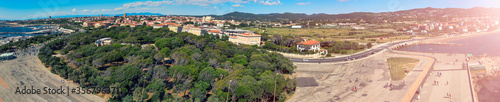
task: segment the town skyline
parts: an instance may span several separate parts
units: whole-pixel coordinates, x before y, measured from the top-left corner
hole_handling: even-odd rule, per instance
[[[139,13],[144,12],[159,13],[165,15],[221,15],[233,12],[242,12],[258,14],[283,13],[287,12],[294,13],[304,13],[309,15],[322,13],[329,14],[341,14],[357,12],[371,12],[375,13],[396,11],[430,7],[435,8],[472,8],[476,7],[495,8],[499,8],[499,5],[493,5],[499,3],[500,1],[488,0],[473,1],[471,0],[463,0],[455,1],[451,0],[433,1],[434,3],[424,0],[420,1],[408,0],[392,0],[375,2],[371,1],[345,0],[320,1],[312,0],[291,0],[287,1],[279,0],[225,0],[221,1],[199,0],[178,0],[148,1],[134,1],[136,0],[122,1],[113,0],[105,1],[79,1],[59,0],[45,1],[19,2],[6,1],[2,0],[0,6],[0,20],[20,20],[46,18],[49,16],[55,17],[59,16],[78,15],[122,14],[125,13]]]

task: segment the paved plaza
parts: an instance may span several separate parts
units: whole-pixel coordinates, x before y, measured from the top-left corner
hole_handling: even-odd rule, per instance
[[[394,102],[401,102],[414,82],[420,75],[423,69],[434,60],[429,60],[429,58],[410,55],[397,54],[385,52],[386,53],[377,54],[373,56],[351,62],[339,63],[324,63],[320,64],[302,63],[295,63],[298,67],[295,76],[296,78],[313,77],[318,84],[318,86],[307,86],[303,87],[299,86],[292,99],[287,100],[291,102],[302,102],[306,101],[323,102],[327,101],[352,102],[387,102],[385,101]],[[416,67],[415,67],[404,80],[391,81],[389,71],[386,59],[391,57],[405,57],[418,59],[420,60]],[[391,90],[383,86],[387,83],[391,83],[395,86]],[[357,88],[357,92],[352,91],[353,86]],[[298,84],[302,83],[298,80]]]

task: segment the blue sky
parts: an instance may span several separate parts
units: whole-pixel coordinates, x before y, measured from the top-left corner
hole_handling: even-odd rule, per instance
[[[500,7],[500,0],[0,0],[0,19],[5,19],[9,20],[41,18],[51,16],[78,15],[117,14],[139,12],[146,12],[159,13],[169,15],[202,15],[213,14],[220,15],[231,12],[237,11],[261,14],[270,13],[282,13],[286,12],[311,14],[318,13],[336,14],[356,12],[385,12],[418,8],[432,7],[437,8],[461,8],[484,7]]]

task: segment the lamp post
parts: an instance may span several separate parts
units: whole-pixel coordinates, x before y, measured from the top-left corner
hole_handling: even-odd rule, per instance
[[[232,82],[232,80],[228,81],[231,82],[229,84],[227,97],[226,100],[226,102],[228,102],[229,98],[228,98],[230,91],[230,86]]]

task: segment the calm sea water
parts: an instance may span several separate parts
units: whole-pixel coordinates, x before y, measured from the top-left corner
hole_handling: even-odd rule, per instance
[[[33,30],[32,27],[2,27],[4,28],[0,27],[0,32],[30,32],[35,31],[37,30]],[[35,27],[41,27],[39,26],[32,26]]]
[[[458,46],[436,45],[429,45],[425,44],[421,45],[414,45],[403,48],[399,50],[410,51],[427,52],[448,53],[465,53],[472,54],[476,55],[485,54],[485,53],[491,56],[500,56],[500,33],[494,33],[496,34],[491,34],[473,37],[452,41],[449,43],[461,44],[463,45]]]
[[[452,41],[449,43],[463,44],[459,46],[434,45],[414,45],[402,48],[401,50],[410,51],[427,52],[450,53],[465,53],[477,55],[488,54],[488,56],[500,56],[500,33],[494,33],[496,34],[491,34],[473,37]],[[489,90],[483,87],[483,88],[479,90],[478,95],[479,101],[490,102],[500,102],[500,93],[496,93],[500,91],[500,76],[499,76],[488,79],[479,80],[479,84],[482,86],[490,86],[493,90]]]
[[[32,28],[37,28],[42,27],[44,26],[32,26],[28,27],[2,27],[4,28],[0,27],[0,32],[30,32],[37,31],[39,30],[35,30]],[[36,34],[0,34],[0,39],[2,39],[4,37],[21,36],[33,36]]]

